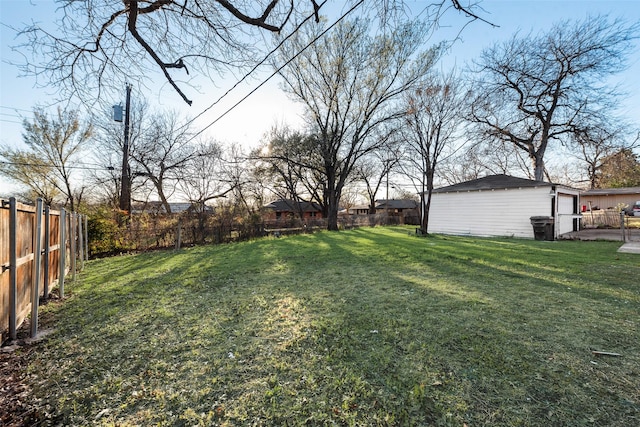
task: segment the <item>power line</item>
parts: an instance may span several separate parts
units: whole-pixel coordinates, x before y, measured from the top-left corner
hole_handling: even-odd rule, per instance
[[[297,53],[276,70],[267,78],[219,116],[214,120],[202,129],[194,134],[187,142],[191,141],[220,120],[259,89],[280,72],[283,68],[287,66],[307,49],[339,23],[349,14],[362,4],[365,2],[361,0],[346,12],[331,25],[312,40]]]
[[[12,110],[18,112],[18,111],[22,111],[30,113],[33,111],[24,109],[14,107],[0,106],[1,109],[5,109]]]
[[[16,166],[38,167],[42,167],[46,168],[51,167],[55,167],[54,165],[43,163],[22,162],[0,161],[0,164]],[[114,170],[113,166],[107,166],[97,165],[94,167],[86,166],[86,164],[82,166],[65,166],[66,169],[94,170]]]
[[[255,71],[266,62],[269,57],[274,53],[300,29],[307,21],[316,16],[316,11],[308,16],[296,26],[292,32],[286,37],[259,62],[229,89],[210,105],[197,115],[185,123],[182,127],[183,128],[188,126],[216,105],[251,75]],[[321,8],[326,4],[328,0],[323,1],[317,9]]]
[[[5,116],[19,118],[21,119],[25,117],[24,116],[20,114],[14,114],[2,112],[0,110],[0,115]]]

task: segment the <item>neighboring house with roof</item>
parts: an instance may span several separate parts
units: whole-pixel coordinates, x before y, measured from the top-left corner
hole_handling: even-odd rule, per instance
[[[616,208],[620,205],[633,206],[633,204],[640,200],[640,187],[628,187],[624,188],[594,189],[583,191],[580,195],[582,210],[585,211],[600,209],[612,209]]]
[[[365,215],[369,214],[370,209],[368,204],[358,204],[360,205],[355,205],[350,207],[343,212],[343,214],[352,215]]]
[[[409,199],[389,199],[387,200],[384,199],[380,200],[376,200],[375,205],[376,213],[383,213],[387,211],[391,215],[413,214],[416,215],[419,207],[419,202]],[[364,215],[369,214],[369,204],[364,204],[350,207],[347,214],[354,215]]]
[[[534,238],[534,233],[530,217],[543,216],[553,218],[552,234],[554,238],[579,229],[579,221],[581,216],[579,212],[580,200],[579,190],[557,184],[526,179],[504,175],[493,175],[433,190],[429,214],[428,233],[436,233],[481,236],[503,236],[527,238]]]
[[[376,212],[389,212],[390,215],[401,215],[404,213],[409,213],[406,211],[411,211],[411,213],[416,213],[419,206],[419,202],[409,199],[392,199],[386,200],[376,200]]]
[[[302,219],[319,219],[323,218],[322,214],[322,210],[319,204],[312,202],[301,201],[299,202],[287,199],[279,199],[264,206],[266,212],[265,215],[265,220],[283,220],[295,218],[300,218],[300,214],[302,211]]]

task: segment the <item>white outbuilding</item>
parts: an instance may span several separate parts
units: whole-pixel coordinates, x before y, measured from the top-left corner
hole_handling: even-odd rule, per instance
[[[428,233],[482,236],[503,236],[525,238],[540,238],[540,228],[536,237],[532,222],[542,222],[546,227],[545,241],[555,239],[562,235],[579,229],[580,213],[580,190],[557,184],[526,179],[505,175],[493,175],[433,190],[429,214]]]

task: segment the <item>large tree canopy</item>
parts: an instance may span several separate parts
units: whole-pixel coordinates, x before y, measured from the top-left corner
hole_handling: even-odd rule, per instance
[[[100,0],[61,0],[64,15],[54,33],[34,24],[22,32],[29,37],[27,44],[34,58],[43,58],[42,62],[34,61],[26,66],[26,72],[38,75],[43,74],[53,84],[81,98],[93,99],[104,86],[122,87],[124,80],[145,81],[150,72],[160,70],[166,80],[189,105],[191,101],[182,88],[183,80],[194,70],[212,77],[226,68],[245,65],[255,53],[255,40],[262,37],[255,31],[280,32],[291,19],[317,14],[320,6],[313,0],[298,1],[258,0],[232,2],[227,0],[206,1],[202,0],[127,0],[107,2]]]
[[[600,167],[596,175],[597,178],[595,188],[614,188],[633,187],[640,186],[640,157],[631,150],[626,148],[604,158]]]
[[[15,149],[5,146],[0,146],[0,174],[5,176],[23,185],[30,195],[43,198],[46,204],[58,203],[74,211],[81,202],[84,187],[79,187],[73,178],[81,152],[93,135],[93,128],[91,124],[82,123],[77,112],[58,109],[56,115],[49,116],[44,110],[35,108],[33,121],[25,120],[23,138],[26,149]]]
[[[458,132],[463,120],[462,110],[466,107],[464,101],[466,93],[457,73],[451,72],[445,75],[434,75],[424,81],[423,87],[407,96],[407,108],[406,125],[403,130],[403,134],[405,142],[405,155],[403,161],[403,168],[421,196],[420,200],[421,228],[422,233],[427,234],[430,204],[437,169],[440,161],[455,152],[457,139],[461,139]]]
[[[281,72],[285,90],[304,105],[310,133],[314,135],[315,149],[323,161],[319,164],[304,165],[315,170],[323,176],[329,230],[337,229],[338,204],[342,190],[351,178],[356,164],[366,155],[381,148],[393,133],[393,123],[405,113],[398,103],[406,92],[416,88],[421,78],[425,76],[441,51],[437,48],[423,50],[427,28],[419,23],[402,25],[387,34],[371,37],[366,21],[340,23],[331,33],[319,39]],[[291,45],[281,51],[284,56],[291,57],[291,51],[299,52],[316,34],[309,34],[307,38],[296,38]]]
[[[476,123],[479,135],[488,142],[503,141],[513,144],[518,150],[524,151],[532,162],[535,179],[542,181],[544,176],[544,157],[549,145],[555,142],[567,143],[574,132],[584,132],[591,128],[594,121],[601,123],[608,121],[602,118],[610,114],[615,105],[616,93],[605,85],[611,75],[624,69],[632,49],[632,43],[639,37],[640,24],[627,25],[621,20],[610,20],[606,17],[600,16],[574,22],[567,21],[556,24],[546,33],[522,37],[517,35],[507,42],[498,44],[484,51],[477,63],[475,87],[476,96],[471,113],[471,120]]]
[[[160,72],[164,79],[188,104],[192,103],[187,88],[201,85],[196,79],[204,75],[215,82],[224,72],[258,64],[265,56],[265,34],[293,34],[309,21],[320,20],[319,13],[324,11],[326,0],[128,0],[113,1],[93,0],[58,0],[60,17],[56,23],[34,24],[19,31],[27,38],[18,48],[28,60],[20,66],[25,74],[41,77],[44,83],[57,87],[65,99],[72,97],[91,103],[100,97],[104,90],[111,88],[119,90],[128,82],[143,86],[151,84],[154,74]],[[361,14],[373,10],[383,17],[382,23],[394,12],[404,13],[404,0],[374,0],[366,3],[362,0],[349,0],[346,6],[359,5]],[[471,20],[480,19],[473,11],[476,6],[463,7],[458,0],[436,0],[424,6],[432,22],[436,22],[449,7],[464,14]]]

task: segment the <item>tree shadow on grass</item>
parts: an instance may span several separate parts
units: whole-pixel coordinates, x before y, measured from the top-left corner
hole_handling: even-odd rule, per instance
[[[601,310],[612,310],[617,306],[606,290],[586,285],[572,286],[571,272],[550,261],[559,256],[556,248],[540,247],[549,258],[530,260],[530,242],[435,237],[422,239],[407,236],[406,229],[362,229],[345,232],[271,239],[220,247],[199,248],[96,262],[73,291],[77,294],[58,312],[59,332],[35,363],[35,370],[49,373],[39,389],[67,420],[74,423],[218,424],[311,425],[453,425],[470,424],[517,425],[580,424],[591,420],[617,425],[638,414],[637,391],[626,385],[611,394],[609,385],[590,362],[586,342],[609,344],[604,334],[594,339],[591,328]],[[637,329],[609,334],[632,350],[637,349]],[[618,366],[607,366],[606,377],[619,382],[635,359]]]

